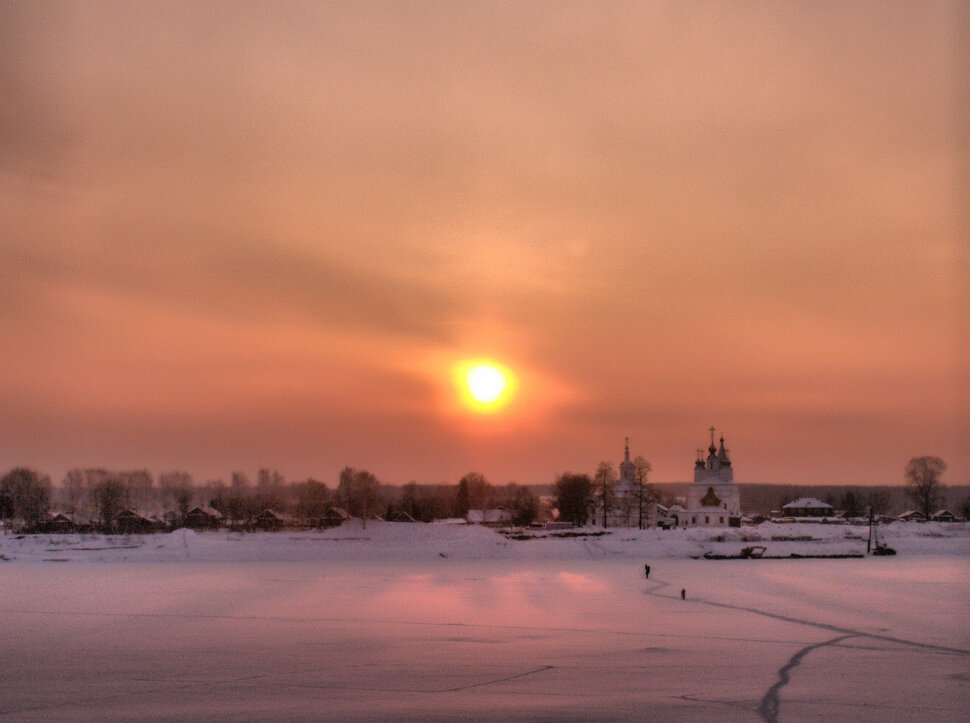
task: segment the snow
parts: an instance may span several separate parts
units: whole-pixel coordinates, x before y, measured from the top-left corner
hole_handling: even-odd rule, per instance
[[[896,523],[880,528],[881,537],[900,552],[893,558],[713,561],[689,558],[701,551],[733,553],[757,535],[770,553],[864,551],[866,528],[831,525],[772,525],[728,530],[614,531],[609,535],[515,540],[478,526],[358,523],[318,532],[242,534],[180,530],[172,534],[124,537],[74,536],[0,537],[0,652],[5,663],[0,685],[0,713],[5,720],[292,719],[787,720],[818,718],[868,720],[963,719],[970,694],[970,630],[965,606],[970,596],[970,529],[966,524]],[[650,580],[643,577],[643,562],[651,564]],[[771,541],[782,536],[813,541]]]
[[[521,560],[631,558],[690,558],[708,552],[734,555],[749,544],[765,544],[768,556],[799,554],[848,554],[865,552],[868,529],[865,525],[844,525],[809,522],[788,524],[768,523],[742,528],[684,528],[672,530],[609,529],[605,535],[598,527],[572,531],[520,531],[528,540],[511,539],[491,529],[476,525],[397,523],[353,520],[326,530],[243,533],[224,530],[198,531],[184,528],[168,534],[128,535],[38,535],[28,536],[0,535],[0,560],[94,562],[237,562],[254,561],[279,562],[333,560],[388,560],[417,561],[444,557],[467,560],[490,559]],[[897,522],[877,527],[880,538],[902,554],[943,554],[970,555],[970,523],[919,523]]]

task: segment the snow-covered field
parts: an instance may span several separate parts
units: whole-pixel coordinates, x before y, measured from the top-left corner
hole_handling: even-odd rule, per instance
[[[859,552],[865,550],[864,528],[812,525],[767,526],[726,532],[725,542],[711,541],[712,531],[618,531],[598,537],[512,540],[483,528],[375,523],[311,532],[247,535],[185,531],[144,537],[0,536],[0,715],[5,720],[527,719],[758,720],[966,720],[970,693],[970,529],[965,525],[890,525],[882,531],[897,557],[829,560],[694,560],[701,551],[733,553],[760,535],[770,554]],[[771,541],[778,536],[816,538],[811,541]],[[643,579],[643,563],[652,564],[650,580]]]

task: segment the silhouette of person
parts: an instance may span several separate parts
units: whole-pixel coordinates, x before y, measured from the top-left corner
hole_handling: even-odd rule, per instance
[[[682,588],[681,592],[681,596],[682,600],[685,600],[686,596],[686,590]]]
[[[649,579],[650,570],[650,568],[649,564],[645,564],[644,568],[645,572],[645,577]]]

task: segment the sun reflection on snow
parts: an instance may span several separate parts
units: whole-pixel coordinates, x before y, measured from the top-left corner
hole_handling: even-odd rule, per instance
[[[496,615],[501,615],[501,622],[516,624],[539,624],[546,620],[550,607],[570,607],[570,599],[601,593],[608,588],[601,580],[587,575],[561,571],[550,574],[528,571],[505,575],[486,574],[479,577],[440,577],[432,575],[409,575],[392,582],[371,599],[363,612],[368,616],[420,622],[491,624],[500,622]],[[584,605],[574,605],[579,610]]]

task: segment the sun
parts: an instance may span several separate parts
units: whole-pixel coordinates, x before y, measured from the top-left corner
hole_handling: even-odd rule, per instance
[[[477,359],[467,359],[453,367],[454,379],[464,406],[472,411],[483,414],[492,414],[504,409],[515,395],[516,377],[508,367],[493,360],[479,358]]]
[[[468,390],[473,399],[481,404],[491,404],[500,398],[507,386],[507,379],[501,370],[495,366],[488,364],[479,364],[469,369],[465,376],[465,382]]]

